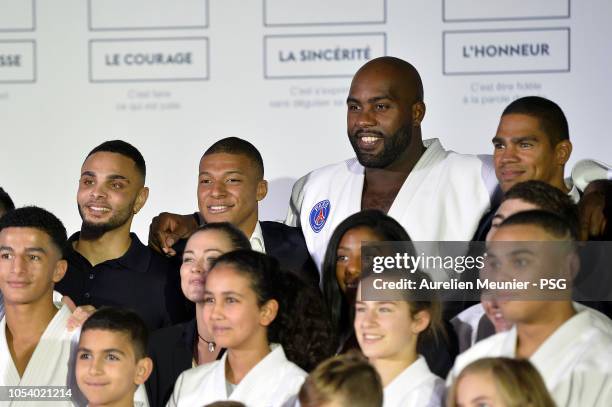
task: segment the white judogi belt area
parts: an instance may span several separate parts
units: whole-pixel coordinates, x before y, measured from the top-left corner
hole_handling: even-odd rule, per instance
[[[307,374],[296,365],[286,359],[282,346],[272,343],[270,353],[255,366],[234,388],[229,396],[228,392],[225,371],[227,351],[220,360],[187,370],[180,375],[176,382],[172,396],[168,402],[167,406],[189,407],[205,405],[216,401],[225,400],[239,401],[250,407],[280,407],[297,394]]]
[[[612,321],[604,315],[594,310],[574,304],[578,313],[556,330],[537,350],[529,359],[543,377],[547,387],[558,407],[608,407],[612,405]],[[484,357],[516,357],[517,333],[515,326],[509,331],[500,333],[479,342],[458,357],[447,381],[447,386],[471,362]]]
[[[413,241],[469,241],[475,232],[481,217],[490,206],[490,200],[497,183],[491,162],[472,155],[464,155],[445,150],[437,139],[424,140],[426,150],[403,184],[388,213],[404,227]],[[330,237],[337,225],[349,216],[360,211],[365,171],[355,157],[345,161],[318,169],[299,179],[294,185],[286,223],[295,226],[301,226],[311,255],[320,269]]]

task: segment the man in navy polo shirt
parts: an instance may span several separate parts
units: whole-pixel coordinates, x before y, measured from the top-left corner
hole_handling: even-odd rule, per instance
[[[82,166],[77,195],[78,210],[82,219],[81,230],[70,237],[67,250],[68,270],[63,280],[57,285],[56,290],[72,299],[76,305],[91,305],[98,307],[103,305],[122,306],[133,309],[141,316],[151,330],[179,321],[184,318],[184,300],[181,292],[177,271],[168,260],[143,245],[135,234],[130,232],[133,217],[146,203],[149,191],[145,185],[146,165],[141,153],[133,146],[121,140],[106,141],[93,149],[87,156]]]

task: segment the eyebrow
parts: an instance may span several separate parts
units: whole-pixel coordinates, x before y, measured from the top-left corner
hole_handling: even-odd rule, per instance
[[[471,403],[483,401],[489,401],[489,397],[485,396],[477,396],[477,397],[472,399],[471,402]]]
[[[224,296],[232,295],[240,297],[244,297],[245,296],[237,292],[231,291],[223,291],[221,294]],[[205,295],[213,295],[215,294],[211,291],[207,290],[204,291]]]
[[[535,255],[535,253],[529,249],[519,249],[511,251],[510,255],[514,255],[513,256],[517,255],[526,254],[531,255]]]
[[[367,100],[367,103],[374,103],[383,100],[387,99],[390,100],[395,100],[389,95],[383,95],[381,96],[376,96],[371,98]],[[346,103],[361,103],[359,100],[353,97],[349,96],[347,99]]]
[[[102,352],[105,353],[117,353],[122,355],[126,355],[127,354],[123,351],[119,349],[113,348],[109,348],[107,349],[103,349]],[[83,347],[79,347],[78,350],[78,352],[84,352],[93,353],[93,351],[87,348]]]
[[[514,143],[518,143],[526,141],[533,141],[537,142],[538,138],[534,135],[528,135],[524,136],[514,137],[510,138],[510,142]],[[497,136],[492,139],[492,143],[503,143],[505,140],[502,138]]]
[[[219,249],[215,248],[210,248],[212,249],[207,249],[202,252],[206,253],[215,252],[221,253],[223,252]],[[186,250],[182,253],[185,254],[195,254],[195,251],[193,250]]]
[[[240,297],[244,297],[243,295],[237,292],[233,291],[225,291],[221,294],[225,296],[232,295]]]
[[[355,304],[363,304],[366,302],[375,302],[377,306],[378,305],[383,305],[383,304],[387,305],[392,305],[396,306],[396,303],[392,301],[370,301],[359,300],[355,301]]]
[[[130,180],[126,177],[118,174],[112,174],[107,177],[107,179],[112,180],[124,180],[128,182],[129,184]]]
[[[47,253],[45,249],[41,247],[29,247],[24,250],[29,253],[34,252],[46,254]],[[0,246],[0,250],[2,251],[6,251],[13,252],[14,250],[12,247],[8,246]]]
[[[112,174],[107,177],[107,179],[112,180],[124,180],[128,182],[129,184],[130,180],[128,178],[122,175],[116,174]],[[91,171],[85,171],[81,173],[81,177],[85,176],[96,177],[98,176],[93,172]]]
[[[234,169],[227,171],[223,172],[223,175],[236,174],[238,174],[243,175],[245,172],[239,169]],[[210,172],[205,170],[200,172],[199,175],[212,175]]]

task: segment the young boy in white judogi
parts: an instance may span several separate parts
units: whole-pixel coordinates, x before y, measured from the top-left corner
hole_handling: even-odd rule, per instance
[[[65,327],[71,313],[66,305],[58,309],[53,302],[53,287],[63,276],[67,267],[66,261],[62,259],[62,247],[66,241],[66,231],[60,220],[43,209],[35,207],[24,207],[10,212],[0,220],[0,290],[4,297],[5,315],[0,322],[0,386],[18,386],[18,395],[23,395],[23,386],[61,386],[46,394],[51,401],[42,401],[42,388],[31,394],[30,401],[19,401],[18,397],[2,405],[19,406],[38,406],[42,403],[57,406],[81,405],[82,399],[74,381],[70,358],[78,337],[78,332],[69,332]]]

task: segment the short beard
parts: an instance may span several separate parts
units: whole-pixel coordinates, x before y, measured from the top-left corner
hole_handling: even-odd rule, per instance
[[[370,154],[361,154],[357,145],[357,136],[359,132],[356,132],[355,136],[349,134],[349,139],[359,162],[363,166],[367,168],[375,168],[379,169],[388,167],[396,161],[401,154],[403,154],[410,144],[412,140],[412,125],[410,124],[400,128],[399,130],[390,137],[386,136],[383,139],[383,152],[378,155],[374,156]]]
[[[86,221],[83,213],[80,207],[78,208],[82,221],[81,230],[79,238],[85,240],[96,240],[98,239],[108,232],[116,229],[126,224],[130,219],[134,207],[133,202],[128,209],[128,211],[119,213],[112,217],[106,223],[93,223]]]

